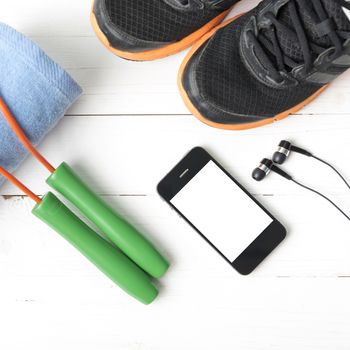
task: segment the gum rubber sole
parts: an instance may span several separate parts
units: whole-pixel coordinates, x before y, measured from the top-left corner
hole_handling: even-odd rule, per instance
[[[92,9],[90,17],[92,26],[97,36],[104,46],[114,54],[125,59],[136,61],[148,61],[166,57],[177,53],[189,47],[198,40],[204,35],[216,26],[221,23],[226,16],[231,11],[232,7],[225,11],[218,16],[213,19],[205,25],[185,38],[175,43],[159,48],[152,50],[141,52],[130,52],[119,50],[111,46],[107,38],[98,25],[96,17]]]
[[[192,48],[186,56],[181,65],[178,76],[178,86],[182,97],[187,107],[196,118],[208,125],[216,128],[228,130],[243,130],[255,128],[270,124],[287,118],[291,114],[295,113],[307,105],[320,95],[329,85],[324,86],[311,96],[297,105],[273,117],[259,121],[242,124],[225,124],[211,121],[201,114],[192,103],[185,90],[182,84],[182,80],[183,74],[188,62],[197,51],[208,40],[221,28],[226,26],[244,14],[241,14],[230,19],[219,25],[203,36]]]

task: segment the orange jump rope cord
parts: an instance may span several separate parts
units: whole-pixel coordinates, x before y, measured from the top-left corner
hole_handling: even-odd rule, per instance
[[[4,169],[5,168],[0,167],[0,174],[13,184],[20,189],[27,195],[37,203],[41,203],[41,199],[31,191],[22,183],[16,178],[11,174]]]
[[[31,143],[19,125],[7,106],[3,99],[0,96],[0,109],[2,112],[5,118],[16,135],[21,142],[28,151],[44,166],[52,173],[55,171],[55,168],[39,153]]]

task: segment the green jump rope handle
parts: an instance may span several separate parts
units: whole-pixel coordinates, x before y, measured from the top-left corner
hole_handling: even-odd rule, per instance
[[[147,239],[125,220],[115,213],[113,209],[90,189],[74,172],[66,163],[62,163],[47,180],[48,184],[60,193],[80,210],[84,215],[88,219],[93,223],[118,247],[132,260],[147,273],[156,278],[163,276],[168,269],[169,265],[165,259]]]
[[[148,275],[118,249],[101,237],[74,214],[61,202],[51,192],[44,196],[41,203],[37,204],[31,212],[56,231],[68,241],[84,255],[114,282],[126,292],[145,304],[150,304],[156,297],[158,293],[157,289],[152,283]]]

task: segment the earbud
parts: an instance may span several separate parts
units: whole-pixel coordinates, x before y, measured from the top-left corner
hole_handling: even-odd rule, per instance
[[[260,163],[260,165],[256,168],[254,170],[252,174],[253,179],[254,179],[257,181],[262,181],[270,172],[272,168],[273,164],[274,163],[270,160],[266,158],[264,158]]]
[[[330,199],[326,196],[320,192],[299,182],[279,167],[273,163],[283,164],[289,155],[291,151],[294,151],[313,158],[325,164],[334,170],[341,178],[344,182],[350,189],[350,185],[345,179],[332,165],[325,161],[313,155],[309,152],[305,150],[298,147],[292,145],[290,142],[284,140],[280,142],[278,150],[275,153],[273,157],[273,161],[269,159],[265,158],[261,161],[258,167],[253,170],[252,175],[253,179],[257,181],[261,181],[272,171],[278,174],[288,180],[292,181],[297,185],[303,188],[320,196],[326,200],[338,210],[342,214],[350,221],[350,216],[348,215],[338,206]]]
[[[279,143],[279,145],[277,150],[274,154],[272,159],[274,163],[281,165],[284,163],[292,151],[302,154],[309,157],[314,156],[310,152],[304,149],[292,145],[289,141],[283,140]]]
[[[293,178],[288,174],[284,171],[275,165],[272,160],[265,158],[260,162],[260,165],[255,169],[254,170],[252,174],[253,179],[257,181],[261,181],[272,171],[287,179],[288,180],[292,180]]]

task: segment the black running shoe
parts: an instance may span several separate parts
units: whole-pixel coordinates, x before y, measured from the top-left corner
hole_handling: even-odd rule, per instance
[[[196,44],[183,63],[179,76],[179,86],[183,97],[191,112],[205,123],[215,127],[240,130],[261,126],[284,118],[297,111],[317,97],[327,86],[332,81],[350,66],[350,1],[338,0],[264,0],[253,10],[233,20],[228,21],[205,36]]]
[[[238,0],[95,0],[91,16],[92,24],[97,35],[107,48],[117,55],[130,60],[151,60],[171,55],[188,47],[223,20],[231,8]]]

